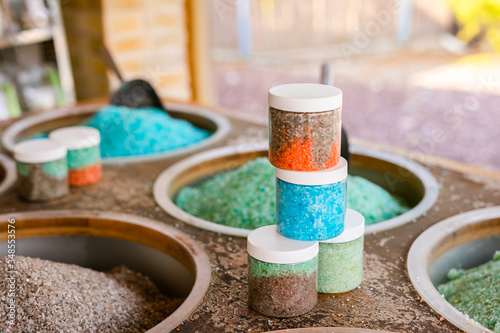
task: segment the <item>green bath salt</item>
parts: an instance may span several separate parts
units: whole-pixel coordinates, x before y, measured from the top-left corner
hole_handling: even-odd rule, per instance
[[[466,269],[459,269],[453,268],[448,273],[449,282],[439,285],[437,289],[444,297],[448,302],[464,314],[497,333],[500,333],[500,251],[496,251],[492,260],[474,268]]]
[[[342,234],[332,239],[319,242],[318,269],[318,292],[323,293],[341,293],[353,290],[361,284],[363,275],[363,256],[365,223],[362,215],[354,210],[347,209],[345,220],[345,227]]]
[[[267,158],[257,158],[236,169],[217,174],[196,186],[188,186],[181,189],[175,199],[176,205],[183,210],[190,214],[205,220],[228,226],[252,230],[259,227],[276,223],[276,188],[275,169],[269,162]],[[359,212],[364,216],[366,225],[378,223],[402,214],[411,208],[402,200],[393,196],[381,187],[361,177],[349,175],[347,179],[347,207]]]

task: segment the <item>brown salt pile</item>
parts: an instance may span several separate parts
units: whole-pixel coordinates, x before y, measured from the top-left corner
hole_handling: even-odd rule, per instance
[[[167,317],[182,303],[183,299],[164,296],[147,277],[124,266],[120,266],[104,273],[74,265],[53,262],[35,258],[17,256],[15,264],[17,273],[15,286],[16,326],[12,327],[8,321],[9,285],[10,269],[7,264],[7,257],[0,258],[0,332],[135,332],[143,332],[149,329]]]

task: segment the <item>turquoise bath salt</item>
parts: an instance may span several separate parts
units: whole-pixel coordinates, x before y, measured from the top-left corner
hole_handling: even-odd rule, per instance
[[[346,193],[347,163],[345,159],[341,158],[339,163],[333,168],[321,171],[306,172],[285,170],[276,168],[276,191],[277,225],[280,233],[291,239],[313,241],[330,239],[341,234],[344,228],[344,219],[346,207]]]
[[[345,222],[344,231],[338,236],[332,239],[319,242],[318,269],[318,292],[323,293],[341,293],[350,291],[358,287],[362,283],[363,269],[363,256],[364,240],[365,222],[363,216],[359,213],[348,208],[345,217]]]
[[[448,276],[449,281],[437,287],[439,293],[443,295],[446,300],[458,310],[481,324],[497,333],[500,333],[500,251],[496,251],[492,260],[473,268],[467,269],[461,269],[453,268],[448,272]]]
[[[304,314],[313,309],[317,302],[317,287],[318,255],[319,247],[317,242],[310,242],[298,241],[286,238],[278,232],[276,225],[259,228],[251,232],[247,239],[248,263],[248,279],[249,307],[262,314],[275,317],[292,317]]]
[[[69,190],[68,181],[68,170],[66,158],[67,152],[66,147],[58,142],[47,139],[35,139],[22,142],[15,145],[13,151],[17,166],[18,180],[18,191],[20,196],[31,201],[45,201],[61,197],[67,194]]]
[[[235,169],[216,174],[195,186],[187,186],[181,189],[175,198],[176,204],[182,209],[192,215],[219,224],[252,230],[259,227],[276,223],[276,190],[275,169],[269,162],[267,158],[258,158]],[[360,176],[349,175],[347,179],[347,207],[360,212],[365,218],[366,225],[375,224],[402,214],[411,208],[401,199],[393,196],[381,187]]]
[[[110,105],[102,109],[82,125],[93,127],[99,130],[101,134],[101,139],[100,148],[102,157],[118,157],[144,155],[164,152],[188,146],[208,138],[212,134],[207,131],[196,127],[187,121],[173,118],[163,111],[155,108],[139,108],[135,109],[121,106],[112,106]]]

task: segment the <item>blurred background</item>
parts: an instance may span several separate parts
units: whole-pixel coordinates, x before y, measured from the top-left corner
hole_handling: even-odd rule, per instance
[[[492,0],[225,0],[1,0],[0,33],[0,119],[5,121],[31,111],[90,101],[106,101],[110,93],[119,87],[121,81],[103,62],[102,46],[106,45],[125,80],[141,78],[152,84],[162,98],[219,108],[267,123],[267,90],[274,85],[296,82],[321,82],[321,66],[329,63],[329,81],[344,91],[343,123],[350,137],[357,142],[400,149],[424,156],[430,155],[500,172],[500,1]]]

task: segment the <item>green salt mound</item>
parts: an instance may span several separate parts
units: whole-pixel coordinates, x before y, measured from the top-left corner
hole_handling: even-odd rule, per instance
[[[347,207],[355,210],[361,213],[365,218],[365,224],[369,225],[384,221],[400,215],[409,210],[409,206],[402,199],[392,195],[383,188],[360,176],[349,176],[347,184]]]
[[[266,158],[259,158],[244,165],[237,169],[217,174],[196,187],[185,187],[178,193],[175,204],[185,211],[202,219],[224,225],[252,230],[259,227],[276,223],[275,213],[276,209],[276,194],[275,169]],[[400,199],[395,198],[382,188],[361,177],[355,176],[349,176],[347,184],[347,207],[358,211],[365,217],[367,225],[377,223],[399,215],[407,211],[409,207]]]
[[[492,260],[477,267],[465,270],[461,269],[451,269],[447,276],[450,281],[444,284],[439,285],[437,289],[444,297],[447,301],[460,311],[481,324],[497,333],[500,333],[500,251],[496,251]]]
[[[260,158],[246,164],[235,170],[224,172],[214,176],[197,187],[184,187],[178,194],[176,203],[180,208],[189,213],[205,220],[229,226],[252,230],[266,225],[275,224],[275,193],[276,189],[274,168],[266,158]]]

